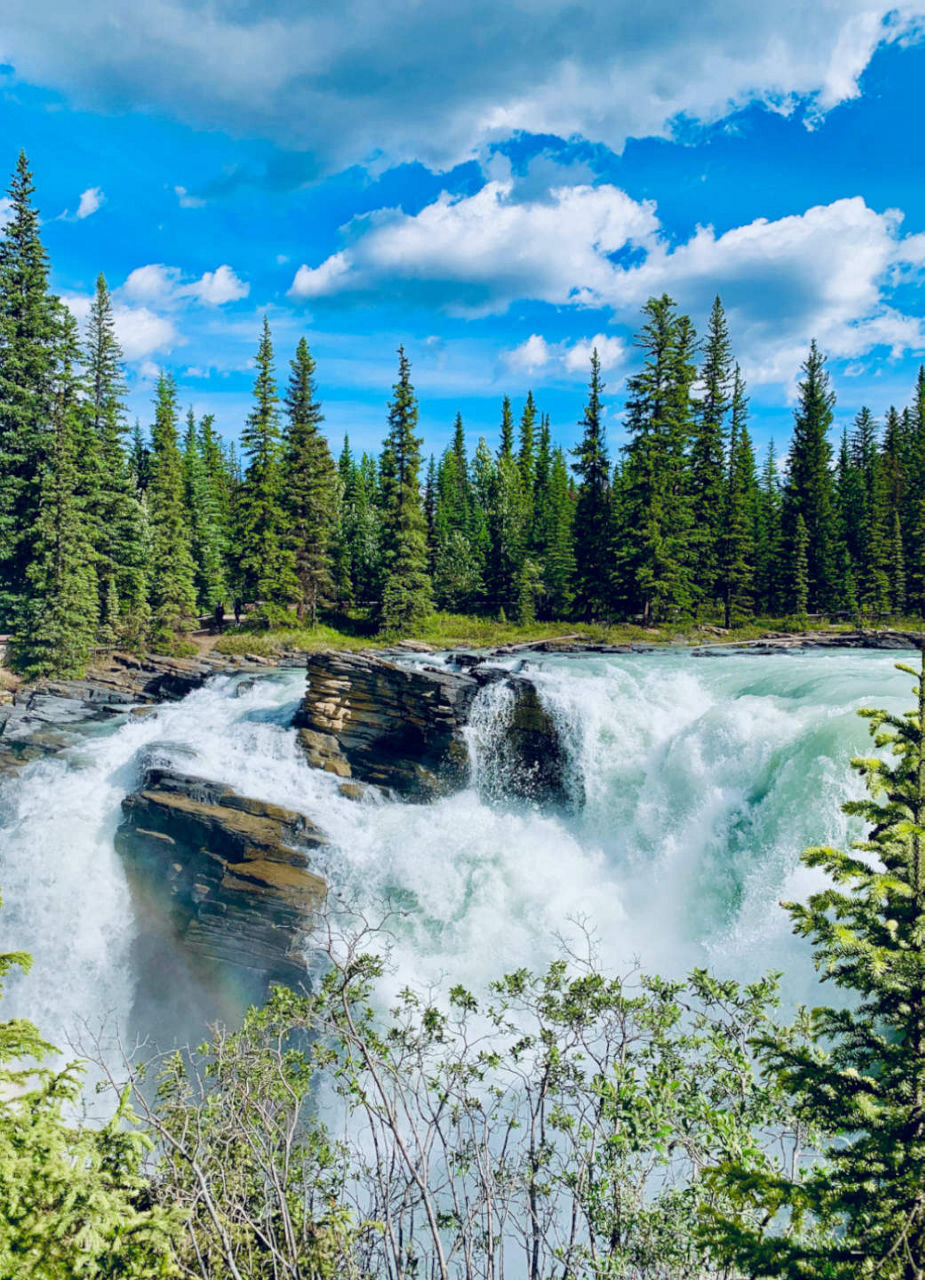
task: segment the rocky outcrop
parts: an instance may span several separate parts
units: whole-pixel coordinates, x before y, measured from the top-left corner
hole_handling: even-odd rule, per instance
[[[201,687],[216,672],[234,672],[284,664],[304,666],[304,660],[284,659],[273,665],[255,657],[243,660],[214,655],[195,660],[152,655],[140,656],[116,653],[81,680],[41,680],[18,688],[10,702],[0,706],[0,774],[36,758],[62,750],[80,740],[81,729],[119,715],[139,714],[161,702],[175,702]]]
[[[415,801],[428,801],[463,787],[470,780],[471,764],[466,731],[477,695],[488,684],[503,682],[511,691],[505,710],[503,754],[507,795],[548,803],[571,803],[574,799],[568,780],[565,753],[555,726],[529,680],[485,664],[472,655],[458,655],[443,665],[400,663],[373,653],[347,653],[328,651],[310,655],[307,666],[308,689],[295,721],[302,747],[310,764],[340,777],[367,783]]]
[[[432,799],[464,784],[468,777],[468,755],[460,733],[481,684],[465,673],[421,665],[402,665],[371,654],[328,651],[311,655],[307,665],[307,693],[295,721],[302,746],[311,764],[344,778],[355,778],[417,800]]]
[[[263,999],[271,982],[299,985],[305,981],[305,946],[312,919],[325,894],[325,883],[309,866],[310,850],[326,844],[323,834],[302,814],[240,795],[229,787],[154,765],[146,769],[142,787],[123,801],[123,819],[116,836],[116,847],[127,863],[141,934],[138,944],[143,956],[143,972],[157,972],[160,964],[171,965],[179,944],[185,967],[184,982],[192,975],[199,986],[222,991],[233,985],[239,1003]]]

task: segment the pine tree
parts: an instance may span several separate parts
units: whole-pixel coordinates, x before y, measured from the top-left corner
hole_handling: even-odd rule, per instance
[[[191,407],[188,412],[183,451],[184,488],[191,548],[195,567],[195,579],[198,607],[201,612],[212,613],[218,605],[229,603],[229,589],[225,571],[225,543],[221,524],[218,495],[204,459],[194,413]]]
[[[416,435],[418,408],[410,378],[410,364],[402,346],[399,350],[399,372],[388,414],[389,430],[385,441],[380,470],[383,530],[383,581],[378,623],[383,631],[403,633],[420,622],[432,608],[431,584],[428,572],[426,526],[420,491],[420,440]]]
[[[498,453],[499,460],[503,457],[513,457],[514,443],[514,422],[510,398],[505,395],[502,405],[502,418],[500,428],[500,441]]]
[[[190,544],[190,537],[184,488],[183,467],[178,441],[178,416],[176,387],[171,376],[162,374],[157,382],[150,468],[150,481],[147,494],[150,525],[150,601],[153,612],[153,640],[168,651],[175,647],[178,637],[189,631],[195,623],[197,607],[194,564]]]
[[[299,586],[298,607],[299,618],[307,614],[314,627],[320,609],[329,605],[334,597],[332,575],[334,530],[338,504],[337,473],[327,442],[320,429],[323,416],[314,385],[315,364],[304,336],[299,342],[291,370],[286,400],[287,423],[284,434],[284,457],[286,532],[295,563],[295,571]]]
[[[606,445],[602,399],[603,385],[599,355],[596,349],[592,352],[589,394],[583,417],[583,438],[573,453],[573,468],[580,481],[574,516],[575,562],[574,600],[576,611],[584,617],[599,618],[608,615],[611,602],[610,583],[611,573],[612,515],[609,460]]]
[[[15,641],[16,666],[27,676],[79,677],[85,672],[96,638],[99,604],[93,541],[94,523],[82,492],[81,471],[84,459],[80,445],[88,408],[81,399],[77,368],[80,353],[76,322],[65,312],[60,319],[62,332],[51,414],[51,437],[40,476],[37,513],[32,535],[32,558],[26,572],[27,594],[20,613],[21,625]]]
[[[520,422],[518,462],[527,510],[528,520],[532,522],[533,498],[536,480],[536,453],[535,430],[537,412],[532,390],[528,392]]]
[[[800,1277],[805,1280],[920,1280],[925,1264],[925,859],[925,654],[919,671],[900,663],[897,667],[915,678],[916,707],[904,715],[862,709],[879,754],[851,762],[866,784],[868,798],[843,805],[844,813],[867,824],[867,835],[846,852],[825,846],[804,851],[803,864],[826,874],[826,885],[803,904],[787,904],[796,933],[812,941],[817,969],[849,996],[836,1007],[813,1008],[800,1036],[788,1028],[764,1037],[758,1045],[770,1078],[791,1096],[803,1121],[831,1136],[822,1157],[801,1173],[726,1167],[720,1177],[737,1191],[743,1211],[734,1222],[718,1217],[710,1229],[719,1256],[751,1276]]]
[[[438,607],[462,612],[477,607],[483,587],[483,568],[481,551],[474,536],[473,519],[473,504],[469,481],[463,422],[458,413],[455,424],[452,443],[442,456],[436,478],[434,593]]]
[[[781,577],[782,518],[782,493],[773,441],[770,441],[759,481],[756,503],[756,540],[754,586],[756,608],[760,614],[773,614],[784,607]]]
[[[732,406],[733,382],[732,356],[724,310],[718,295],[713,304],[704,345],[704,357],[701,376],[704,392],[694,415],[690,459],[692,498],[693,536],[697,546],[696,584],[701,597],[708,602],[716,596],[720,564],[719,542],[722,535],[729,486],[726,474],[727,417]]]
[[[292,552],[287,545],[286,536],[277,387],[274,370],[274,356],[269,321],[265,315],[256,358],[257,373],[253,391],[254,403],[241,436],[241,444],[247,460],[247,468],[238,494],[237,517],[239,573],[245,595],[262,606],[262,614],[266,621],[274,620],[277,610],[298,599],[299,591]]]
[[[646,322],[636,342],[647,353],[642,371],[628,379],[625,461],[621,486],[620,536],[617,561],[618,591],[631,610],[641,612],[645,624],[690,612],[695,604],[693,523],[687,453],[692,429],[691,388],[696,372],[692,362],[695,338],[688,316],[677,315],[673,299],[664,295],[649,300],[643,310]]]
[[[753,581],[754,575],[757,490],[754,457],[747,427],[747,402],[743,380],[737,365],[733,379],[727,477],[722,513],[722,523],[718,522],[715,544],[718,572],[716,581],[721,590],[724,606],[724,624],[727,628],[750,617],[753,611]]]
[[[98,277],[86,333],[86,368],[93,455],[98,461],[87,500],[95,520],[94,539],[99,590],[100,635],[105,642],[140,643],[148,626],[146,553],[143,532],[144,521],[138,493],[139,485],[126,451],[127,428],[122,353],[116,336],[111,299],[103,274]],[[83,463],[85,484],[88,470],[86,457]]]
[[[486,571],[486,585],[489,599],[494,608],[511,618],[518,614],[522,592],[522,577],[527,551],[527,512],[520,470],[512,453],[503,451],[492,469],[487,511],[489,544]]]
[[[39,214],[33,203],[34,186],[26,157],[21,151],[9,190],[9,215],[0,239],[0,623],[15,628],[28,592],[27,572],[36,555],[35,537],[39,498],[47,451],[56,432],[50,432],[60,334],[59,303],[48,291],[48,259],[39,234]]]
[[[856,479],[841,497],[847,539],[852,556],[858,567],[858,602],[862,612],[876,617],[890,610],[889,544],[890,535],[885,471],[877,444],[876,424],[870,411],[865,406],[857,415],[850,441],[851,468]]]
[[[830,388],[824,357],[813,340],[803,368],[803,378],[799,385],[799,403],[794,415],[794,431],[788,462],[787,480],[784,493],[783,526],[787,554],[795,572],[797,518],[802,516],[807,536],[808,604],[813,609],[830,609],[835,598],[835,529],[831,470],[832,452],[827,436],[833,420],[834,395]]]

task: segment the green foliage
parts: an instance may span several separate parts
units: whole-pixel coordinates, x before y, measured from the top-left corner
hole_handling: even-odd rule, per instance
[[[299,618],[307,613],[312,624],[317,622],[319,609],[331,603],[333,588],[331,573],[333,544],[338,500],[337,473],[326,441],[320,431],[323,415],[316,398],[314,379],[315,365],[306,341],[302,337],[291,365],[291,375],[286,400],[287,422],[284,434],[283,470],[285,485],[286,538],[294,560],[295,574],[299,585],[298,606]]]
[[[183,467],[178,440],[178,413],[176,388],[172,377],[162,374],[157,382],[150,463],[150,478],[146,494],[149,523],[150,566],[149,587],[153,616],[152,639],[156,645],[170,652],[178,639],[195,626],[197,606],[194,563],[191,549]]]
[[[78,349],[75,321],[61,314],[60,364],[55,382],[51,412],[51,436],[39,478],[37,510],[31,536],[31,558],[26,571],[27,595],[20,609],[21,624],[15,640],[15,661],[26,676],[58,675],[75,677],[84,674],[96,638],[99,604],[90,502],[82,489],[82,471],[87,462],[87,450],[81,447],[86,415],[75,374]]]
[[[18,1019],[0,1023],[0,1280],[151,1280],[179,1275],[171,1260],[171,1245],[178,1223],[174,1210],[149,1207],[143,1164],[152,1143],[135,1128],[126,1096],[113,1117],[103,1128],[77,1127],[65,1115],[76,1107],[81,1089],[81,1071],[75,1063],[58,1070],[41,1064],[54,1050],[30,1022]],[[0,953],[0,996],[4,977],[15,967],[28,971],[31,957],[23,953]]]
[[[704,389],[693,418],[690,464],[693,518],[698,546],[695,578],[699,595],[708,602],[713,599],[719,587],[721,557],[720,540],[728,526],[726,522],[731,486],[737,491],[742,485],[730,475],[736,451],[730,442],[727,456],[728,416],[733,407],[734,387],[733,360],[724,310],[718,295],[714,300],[704,344],[704,356],[700,379]],[[728,570],[725,585],[727,616],[731,608],[747,611],[747,586],[730,586]],[[744,524],[748,518],[743,516],[743,529],[736,536],[740,546],[745,535]],[[725,551],[727,569],[733,552],[727,544]],[[742,576],[742,567],[732,572],[738,581]],[[740,399],[745,393],[739,388]]]
[[[672,299],[664,295],[645,304],[646,323],[636,341],[646,354],[642,370],[628,379],[626,428],[630,437],[622,475],[617,572],[619,593],[632,612],[640,612],[645,623],[690,613],[695,603],[693,517],[687,470],[687,451],[692,431],[693,407],[690,394],[696,371],[693,365],[694,334],[688,317],[677,313]]]
[[[254,386],[254,404],[240,439],[248,464],[238,495],[237,513],[238,569],[247,599],[284,606],[295,601],[300,596],[293,554],[287,540],[277,390],[274,368],[274,355],[269,322],[265,315],[256,358],[257,373]]]
[[[21,152],[8,190],[9,214],[0,238],[0,619],[8,629],[17,626],[29,589],[27,574],[35,553],[34,536],[55,391],[61,332],[60,303],[48,290],[48,259],[40,238],[40,216],[33,203],[34,187],[26,155]]]
[[[222,499],[214,455],[214,445],[208,436],[204,442],[197,430],[194,413],[189,409],[183,449],[183,480],[191,548],[195,567],[195,582],[198,607],[201,612],[212,612],[218,604],[229,605],[229,589],[226,574],[227,549],[222,518]],[[210,447],[211,457],[206,454],[206,447]]]
[[[581,616],[592,618],[605,616],[609,613],[611,572],[612,516],[609,461],[606,445],[602,398],[603,388],[599,355],[596,349],[592,353],[589,392],[583,420],[583,437],[574,453],[573,469],[581,480],[573,518],[575,571],[574,582],[574,606]]]
[[[832,452],[828,437],[833,418],[834,397],[825,368],[825,358],[814,341],[803,367],[803,378],[799,385],[799,403],[794,415],[794,432],[789,456],[783,506],[783,533],[791,566],[795,565],[798,554],[799,521],[802,520],[806,535],[807,597],[809,608],[830,608],[837,595],[835,584],[835,546],[836,532],[833,503]]]
[[[147,574],[144,520],[139,497],[139,478],[132,470],[125,446],[127,431],[121,349],[116,338],[111,299],[104,276],[99,275],[88,321],[86,337],[86,379],[88,386],[88,406],[93,446],[90,456],[97,460],[96,490],[92,497],[101,640],[106,643],[124,642],[136,646],[144,636],[148,625]],[[139,455],[138,470],[146,469]],[[85,457],[82,465],[86,476],[87,462]]]
[[[420,440],[416,435],[418,408],[410,378],[410,365],[403,348],[399,348],[399,375],[389,407],[389,426],[380,467],[382,523],[382,587],[378,613],[380,629],[386,632],[403,632],[427,615],[432,606],[432,591],[428,565],[426,526],[420,491]]]

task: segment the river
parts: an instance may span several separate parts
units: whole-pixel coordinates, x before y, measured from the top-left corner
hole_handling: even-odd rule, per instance
[[[866,727],[854,712],[865,704],[904,710],[911,704],[910,678],[894,670],[895,653],[845,651],[700,658],[677,650],[641,655],[531,657],[527,670],[566,738],[576,787],[587,799],[572,812],[550,813],[507,801],[493,776],[504,709],[497,685],[481,692],[469,732],[476,769],[469,789],[425,807],[376,799],[358,803],[338,795],[336,778],[307,768],[289,726],[305,680],[302,671],[274,672],[237,696],[238,678],[222,676],[181,702],[87,732],[78,747],[29,765],[0,784],[0,881],[5,903],[0,919],[0,946],[34,953],[32,974],[11,981],[2,1014],[29,1016],[58,1044],[105,1024],[169,1041],[175,1028],[132,1026],[135,992],[158,975],[132,971],[133,914],[123,869],[112,845],[122,798],[139,783],[141,755],[154,747],[165,763],[307,813],[331,838],[317,866],[342,896],[373,917],[387,899],[395,908],[392,972],[380,996],[408,982],[462,982],[477,989],[507,968],[539,965],[590,932],[606,966],[625,971],[635,963],[674,976],[698,964],[742,978],[781,968],[788,1004],[809,998],[815,981],[807,944],[793,938],[779,900],[804,896],[816,881],[798,862],[804,845],[845,841],[847,824],[839,805],[859,791],[848,758],[869,748]]]

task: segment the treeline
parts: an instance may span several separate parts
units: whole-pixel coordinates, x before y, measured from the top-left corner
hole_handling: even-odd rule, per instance
[[[889,411],[882,430],[865,407],[832,455],[833,398],[823,355],[813,343],[803,368],[791,445],[779,465],[772,445],[758,467],[749,434],[747,395],[717,298],[703,340],[667,295],[647,302],[640,334],[641,369],[627,380],[625,443],[612,459],[606,444],[601,367],[595,352],[579,445],[568,454],[553,442],[549,420],[529,393],[518,421],[505,397],[497,452],[480,439],[471,455],[459,415],[450,446],[425,468],[409,360],[401,350],[382,453],[355,458],[347,438],[336,461],[323,434],[313,357],[303,337],[281,380],[266,319],[257,352],[253,404],[236,450],[218,436],[212,416],[183,418],[172,378],[159,378],[150,433],[129,428],[120,351],[106,281],[100,276],[84,334],[50,287],[28,163],[21,155],[9,190],[10,215],[0,240],[0,628],[12,634],[12,658],[26,674],[79,674],[97,649],[118,646],[176,649],[202,616],[242,600],[254,625],[313,624],[321,612],[359,610],[384,632],[407,632],[435,608],[518,620],[723,620],[727,626],[763,616],[925,614],[925,370],[910,408]]]
[[[249,1010],[240,1029],[213,1029],[209,1043],[142,1063],[125,1060],[108,1076],[117,1113],[103,1128],[79,1125],[64,1111],[80,1098],[80,1070],[34,1063],[51,1051],[34,1026],[20,1019],[0,1023],[0,1280],[111,1280],[187,1277],[209,1280],[498,1280],[507,1274],[589,1280],[920,1280],[925,1268],[925,903],[921,847],[925,833],[925,662],[915,676],[915,708],[903,716],[864,710],[880,755],[854,761],[868,794],[843,806],[867,834],[849,850],[809,848],[802,863],[825,874],[806,904],[788,904],[794,930],[810,941],[819,971],[843,990],[833,1005],[800,1010],[792,1026],[778,1021],[774,976],[745,985],[697,970],[684,982],[633,973],[621,980],[572,952],[539,974],[523,969],[501,976],[484,992],[403,988],[381,1009],[382,937],[363,919],[352,929],[343,908],[318,926],[315,945],[328,957],[307,993],[276,987],[265,1007]],[[0,995],[4,976],[29,957],[0,953]]]

